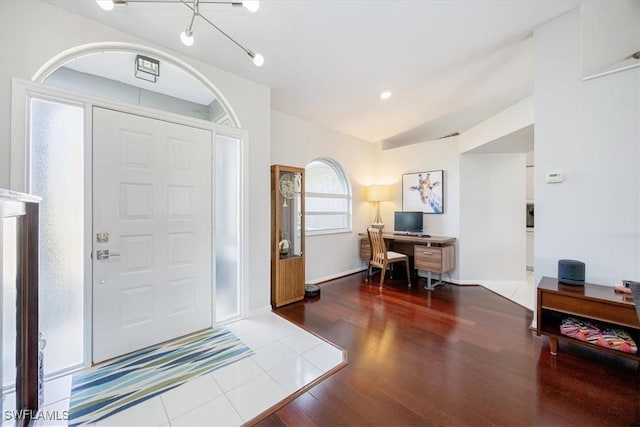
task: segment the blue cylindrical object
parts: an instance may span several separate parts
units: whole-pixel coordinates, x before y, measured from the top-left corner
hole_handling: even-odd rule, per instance
[[[558,281],[565,284],[576,285],[584,285],[585,281],[585,263],[577,260],[562,259],[558,261]]]

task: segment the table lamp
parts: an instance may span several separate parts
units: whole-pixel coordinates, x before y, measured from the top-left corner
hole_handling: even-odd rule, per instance
[[[389,186],[383,185],[375,185],[367,187],[367,200],[376,204],[376,215],[371,226],[375,228],[382,229],[384,228],[384,224],[382,221],[380,214],[380,202],[390,200],[390,195]]]

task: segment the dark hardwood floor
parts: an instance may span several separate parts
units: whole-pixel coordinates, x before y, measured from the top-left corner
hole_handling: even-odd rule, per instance
[[[423,289],[424,280],[409,291],[404,280],[389,280],[383,291],[379,293],[376,280],[370,285],[362,280],[363,275],[357,274],[322,284],[320,297],[282,307],[277,313],[348,350],[348,365],[260,422],[260,426],[324,426],[495,425],[501,426],[640,425],[640,395],[638,362],[573,345],[560,343],[558,356],[550,356],[547,337],[539,337],[528,329],[532,320],[530,311],[481,287],[447,285],[430,292]]]

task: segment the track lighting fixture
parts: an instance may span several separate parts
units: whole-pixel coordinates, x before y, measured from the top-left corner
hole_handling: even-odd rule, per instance
[[[234,6],[241,6],[253,13],[259,9],[259,0],[239,1],[193,0],[191,5],[187,0],[137,0],[133,1],[121,0],[96,0],[98,6],[107,11],[113,10],[115,6],[125,6],[130,3],[181,3],[187,6],[193,12],[189,24],[186,28],[180,35],[181,42],[186,46],[190,46],[194,44],[193,30],[195,19],[199,17],[222,34],[239,47],[249,56],[257,67],[261,67],[264,63],[264,57],[260,54],[247,49],[207,18],[201,14],[199,8],[200,4],[210,3],[217,4],[230,4]]]
[[[196,16],[199,14],[199,0],[194,0],[193,8],[193,12],[190,23],[186,29],[180,34],[180,38],[183,44],[187,46],[192,46],[194,41],[193,36],[193,27]]]

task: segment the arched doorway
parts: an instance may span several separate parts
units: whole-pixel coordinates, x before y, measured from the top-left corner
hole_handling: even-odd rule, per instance
[[[216,316],[217,322],[240,316],[244,275],[240,256],[244,243],[241,239],[244,213],[242,201],[246,181],[242,174],[245,151],[246,134],[238,129],[239,120],[224,98],[210,82],[190,66],[157,50],[126,44],[93,44],[72,49],[57,56],[42,67],[32,79],[52,89],[29,90],[29,101],[47,107],[61,107],[64,113],[48,111],[43,115],[55,119],[46,126],[46,133],[55,128],[69,130],[68,121],[75,113],[75,136],[70,138],[63,132],[54,144],[65,145],[65,151],[51,150],[42,155],[40,169],[47,172],[41,182],[51,183],[57,188],[39,189],[38,193],[80,195],[75,201],[77,221],[72,220],[71,210],[65,209],[62,216],[60,205],[51,207],[51,220],[63,218],[76,231],[58,227],[44,243],[53,243],[53,247],[42,251],[57,254],[50,268],[63,273],[64,279],[51,278],[57,297],[44,298],[51,301],[53,322],[43,321],[50,326],[69,314],[58,328],[61,333],[48,333],[49,373],[60,371],[86,360],[91,351],[91,312],[87,307],[92,304],[85,285],[91,281],[91,264],[86,258],[96,237],[90,226],[91,217],[87,212],[93,205],[89,197],[97,197],[87,186],[90,181],[91,167],[86,165],[89,155],[79,154],[68,143],[74,137],[81,151],[91,139],[91,130],[86,128],[91,107],[101,104],[104,98],[110,98],[108,108],[115,108],[121,105],[142,107],[135,112],[152,109],[167,111],[161,118],[171,120],[176,114],[185,116],[187,121],[205,120],[212,123],[214,157],[229,156],[229,162],[223,161],[226,166],[238,166],[219,170],[225,175],[215,177],[214,182],[233,182],[236,188],[214,186],[213,199],[217,218],[234,217],[238,232],[230,236],[228,232],[218,241],[212,254],[213,273],[226,274],[224,281],[217,281],[231,286],[233,291],[217,289],[215,314],[224,313],[222,318]],[[177,86],[186,87],[196,99],[167,90],[155,91],[118,79],[116,64],[139,53],[160,57],[164,77],[183,78]],[[26,162],[32,170],[25,171],[26,182],[32,189],[38,179],[34,174],[32,161],[38,157],[31,146],[24,147]],[[71,343],[68,336],[70,324],[84,324],[84,339]],[[90,72],[98,56],[106,57],[113,77],[104,72]],[[69,362],[55,362],[55,346],[68,356],[70,347],[78,350]],[[76,268],[66,269],[58,264],[63,253],[70,253]],[[61,249],[60,245],[75,233],[75,250]],[[31,128],[26,131],[32,137],[38,121],[29,120]],[[68,302],[73,300],[81,306],[80,310],[70,308]],[[230,203],[226,192],[235,194],[234,203]],[[222,308],[217,307],[217,301],[223,302],[223,297],[227,298]],[[52,175],[62,171],[58,179],[50,179]],[[74,190],[67,187],[75,182],[79,186]],[[69,286],[60,286],[62,282],[76,283]],[[61,198],[61,204],[66,205],[69,199]],[[79,163],[73,164],[73,157],[79,157]],[[229,222],[222,221],[227,232]],[[53,142],[45,140],[39,143],[46,145]],[[218,173],[212,162],[211,171]],[[30,104],[30,115],[35,111]],[[74,288],[81,291],[72,295]],[[130,96],[137,91],[137,96]]]

